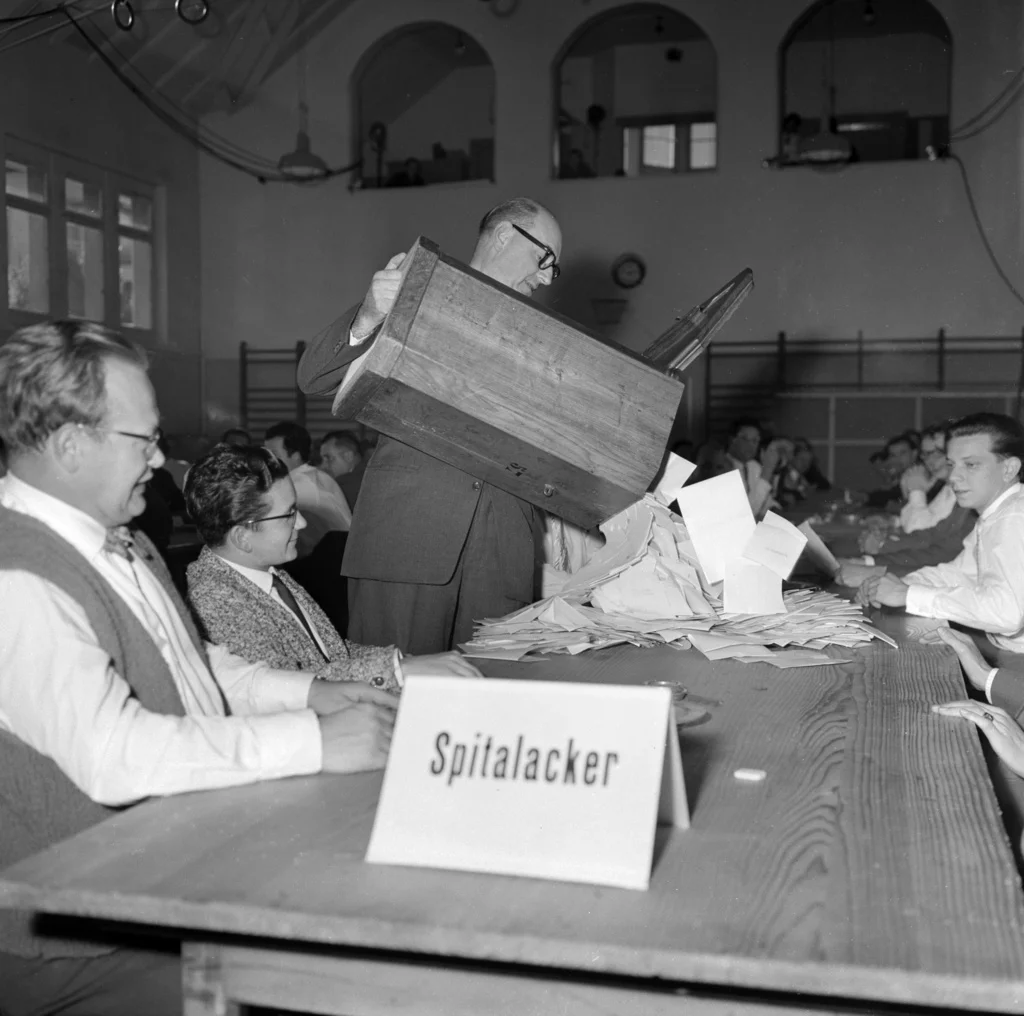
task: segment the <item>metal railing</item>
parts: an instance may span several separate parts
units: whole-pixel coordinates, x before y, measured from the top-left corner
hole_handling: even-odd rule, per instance
[[[1020,415],[1020,393],[1024,376],[1024,330],[1020,337],[950,338],[942,328],[933,338],[865,339],[862,332],[850,340],[792,339],[780,331],[775,341],[713,344],[708,350],[705,374],[705,402],[708,433],[720,433],[736,416],[770,417],[771,404],[777,394],[797,395],[802,392],[916,390],[942,392],[975,390],[1015,392],[1016,413]]]

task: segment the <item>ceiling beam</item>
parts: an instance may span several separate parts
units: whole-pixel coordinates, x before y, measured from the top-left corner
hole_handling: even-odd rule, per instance
[[[196,33],[196,38],[187,56],[173,63],[157,77],[153,84],[156,90],[164,92],[175,78],[187,71],[190,65],[197,62],[197,58],[205,54],[226,38],[230,38],[234,29],[233,22],[241,20],[245,10],[244,6],[236,4],[225,17],[220,31],[217,35],[209,36]],[[209,17],[214,17],[216,12],[220,12],[223,8],[219,3]],[[216,61],[216,56],[211,54],[209,58]]]
[[[255,32],[259,23],[265,16],[270,0],[251,0],[246,4],[244,21],[237,31],[230,38],[230,42],[222,58],[210,61],[209,68],[181,98],[182,104],[187,104],[193,100],[214,81],[226,78],[230,73],[233,65],[244,51],[247,43]]]
[[[131,54],[127,54],[116,45],[117,35],[132,33],[122,33],[118,30],[106,33],[104,41],[98,46],[101,52],[122,66],[135,64],[147,52],[153,49],[177,28],[181,24],[180,19],[170,10],[158,12],[165,15],[165,23],[156,31],[149,29],[150,33],[143,41],[139,43]],[[149,24],[153,11],[144,11],[137,18],[136,25]],[[100,52],[93,51],[88,58],[91,63],[101,60]]]
[[[0,52],[30,42],[47,35],[58,36],[73,29],[67,16],[78,22],[91,17],[103,10],[107,5],[104,0],[100,0],[99,5],[68,7],[68,13],[55,13],[51,16],[32,21],[12,25],[0,26]],[[38,3],[33,3],[20,13],[34,13],[33,9]]]
[[[251,102],[257,90],[275,64],[279,54],[284,51],[297,26],[301,32],[299,16],[303,0],[288,0],[288,4],[277,24],[271,28],[271,43],[265,46],[246,74],[240,88],[232,91],[232,108],[238,110]]]

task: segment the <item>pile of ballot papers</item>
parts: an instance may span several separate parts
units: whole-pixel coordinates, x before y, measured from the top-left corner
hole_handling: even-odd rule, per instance
[[[683,649],[695,647],[710,659],[729,658],[784,667],[843,663],[841,657],[822,651],[831,646],[853,648],[877,638],[894,643],[867,623],[859,607],[821,590],[797,589],[783,593],[782,586],[804,549],[815,554],[827,572],[835,561],[810,529],[799,529],[770,511],[760,523],[754,521],[739,472],[733,471],[692,486],[682,486],[692,465],[672,456],[657,490],[600,526],[606,542],[579,570],[567,575],[554,594],[506,617],[481,621],[464,651],[473,657],[519,660],[534,654],[579,652],[624,643],[640,646],[669,645]],[[683,517],[668,509],[672,500],[677,502]]]

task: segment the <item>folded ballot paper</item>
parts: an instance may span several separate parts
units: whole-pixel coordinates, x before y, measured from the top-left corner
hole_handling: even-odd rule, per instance
[[[519,660],[556,652],[573,654],[623,643],[644,646],[669,644],[684,650],[694,646],[710,659],[727,658],[786,667],[830,664],[846,661],[822,651],[831,646],[853,648],[877,638],[896,644],[867,623],[859,607],[822,591],[799,590],[783,593],[782,586],[807,543],[807,536],[771,511],[761,523],[754,522],[739,473],[733,472],[685,488],[686,468],[670,462],[656,490],[600,526],[606,542],[575,573],[567,574],[549,597],[502,618],[481,621],[464,651],[472,657]],[[671,500],[679,502],[682,518],[667,507]],[[782,653],[767,647],[787,647]]]

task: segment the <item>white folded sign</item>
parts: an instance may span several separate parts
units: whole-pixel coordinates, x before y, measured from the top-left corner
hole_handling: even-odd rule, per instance
[[[687,828],[689,821],[677,734],[668,688],[493,679],[477,681],[443,677],[410,677],[404,689],[366,861],[476,871],[646,889],[649,884],[656,824]]]

